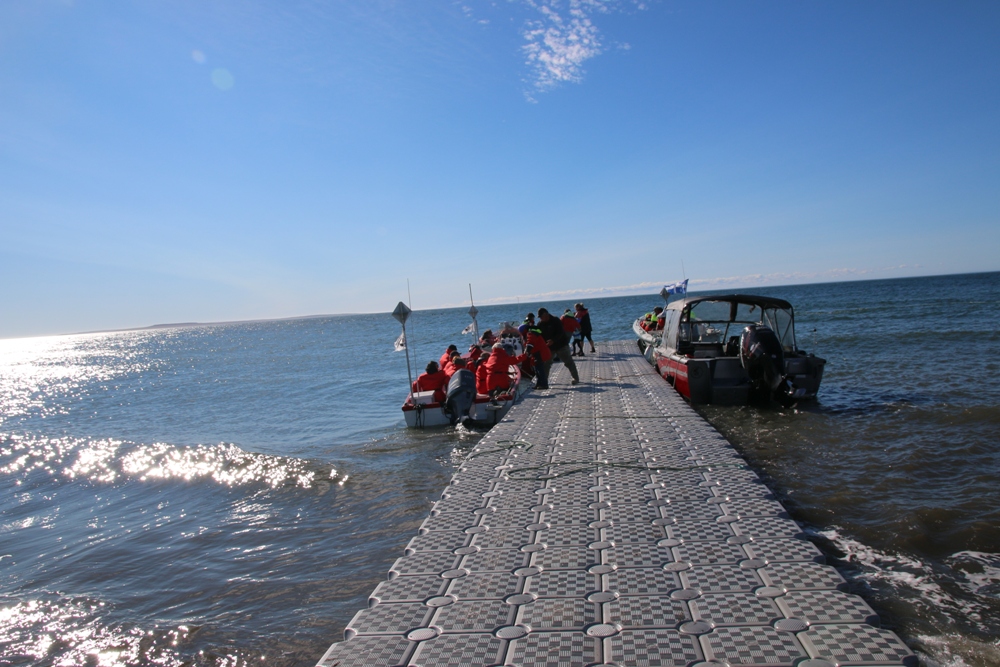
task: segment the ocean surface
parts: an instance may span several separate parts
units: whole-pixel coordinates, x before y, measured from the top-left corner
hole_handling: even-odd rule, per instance
[[[392,351],[399,326],[388,313],[174,328],[0,341],[0,665],[313,666],[398,557],[465,454],[483,434],[460,429],[419,432],[405,429],[399,408],[407,387],[406,355]],[[929,667],[1000,666],[1000,273],[970,275],[766,288],[748,291],[785,298],[795,304],[799,346],[829,360],[818,402],[783,410],[709,407],[701,411],[745,455],[846,578]],[[469,344],[460,332],[470,320],[463,309],[414,312],[409,328],[415,370],[438,358],[448,343]],[[654,295],[589,300],[597,340],[630,339],[632,320],[660,302]],[[520,318],[538,305],[480,307],[481,328]],[[556,313],[572,302],[546,303]]]

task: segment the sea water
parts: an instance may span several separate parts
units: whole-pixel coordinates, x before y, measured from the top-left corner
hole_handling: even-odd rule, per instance
[[[483,434],[463,429],[406,430],[399,410],[408,382],[406,354],[392,351],[400,327],[387,313],[173,328],[0,341],[0,665],[313,665],[398,558],[460,461]],[[1000,665],[1000,313],[1000,273],[765,288],[748,291],[788,299],[796,308],[799,346],[829,360],[818,401],[784,409],[705,407],[701,412],[735,444],[859,594],[930,666]],[[468,346],[466,308],[415,312],[407,326],[414,375],[452,343]],[[631,321],[660,302],[654,295],[589,300],[596,340],[632,339]],[[540,304],[481,307],[481,328],[520,318]],[[557,314],[573,302],[545,303]]]

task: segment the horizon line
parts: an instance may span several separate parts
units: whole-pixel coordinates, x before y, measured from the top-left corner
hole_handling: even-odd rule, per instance
[[[0,335],[0,340],[11,340],[63,336],[89,335],[176,328],[187,328],[241,324],[381,314],[391,315],[391,310],[376,310],[374,311],[301,315],[201,322],[162,323],[150,325],[61,333],[6,337]],[[478,302],[477,306],[493,306],[517,304],[535,304],[545,300],[558,300],[590,297],[597,298],[610,298],[626,296],[638,296],[644,294],[643,289],[663,286],[668,283],[647,282],[626,286],[555,291],[519,296],[496,297]],[[862,277],[852,280],[816,280],[808,282],[751,285],[749,289],[760,287],[794,287],[813,284],[861,282],[866,281],[897,280],[996,273],[1000,270],[918,275],[882,278],[868,278]],[[765,278],[765,274],[752,274],[751,276],[705,279],[689,279],[689,284],[701,284],[705,283],[719,285],[752,277]],[[822,273],[838,275],[864,275],[876,272],[911,267],[903,266],[864,270],[850,269],[840,269]],[[466,302],[413,309],[413,312],[444,310],[465,307]],[[767,275],[777,278],[782,277],[805,276],[799,272]],[[688,292],[710,292],[718,289],[707,288]],[[649,296],[660,296],[656,292]]]

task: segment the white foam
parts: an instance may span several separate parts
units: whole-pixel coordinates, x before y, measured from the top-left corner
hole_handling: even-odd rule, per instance
[[[965,582],[959,581],[971,593],[993,598],[1000,598],[1000,554],[971,551],[958,552],[947,558],[946,562],[963,573]]]
[[[906,602],[918,610],[914,615],[941,630],[940,634],[922,634],[916,638],[920,645],[918,654],[924,667],[979,667],[985,665],[1000,665],[1000,642],[988,643],[957,631],[970,622],[996,624],[991,615],[996,595],[992,590],[984,591],[987,586],[996,587],[1000,580],[1000,554],[966,551],[958,552],[936,565],[905,554],[881,551],[842,534],[838,528],[810,531],[831,542],[846,555],[845,559],[858,569],[849,575],[852,580],[863,582],[873,589],[889,589],[893,597]],[[955,584],[969,597],[960,597],[953,593]]]
[[[925,648],[933,653],[933,657],[925,654],[920,655],[922,667],[977,667],[981,665],[1000,665],[1000,640],[993,643],[980,642],[965,636],[952,633],[934,636],[928,635],[921,635],[917,639]],[[969,657],[970,661],[966,660],[965,656]]]

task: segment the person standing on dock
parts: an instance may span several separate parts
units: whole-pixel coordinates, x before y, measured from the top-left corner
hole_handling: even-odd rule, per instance
[[[568,368],[573,378],[571,384],[575,385],[579,383],[579,375],[569,347],[569,340],[561,321],[553,316],[544,308],[539,308],[538,313],[538,321],[537,326],[550,349]]]
[[[572,356],[583,356],[583,350],[582,339],[579,333],[580,325],[572,311],[566,309],[560,320],[566,332],[567,336],[571,337],[572,345]],[[579,347],[579,354],[576,352]]]
[[[534,328],[527,329],[525,337],[526,343],[526,353],[530,353],[534,360],[536,372],[536,389],[548,389],[548,373],[551,366],[552,354],[539,329]]]
[[[576,318],[580,323],[580,333],[583,342],[589,340],[592,354],[597,352],[592,337],[592,326],[589,312],[581,302],[574,305]]]

